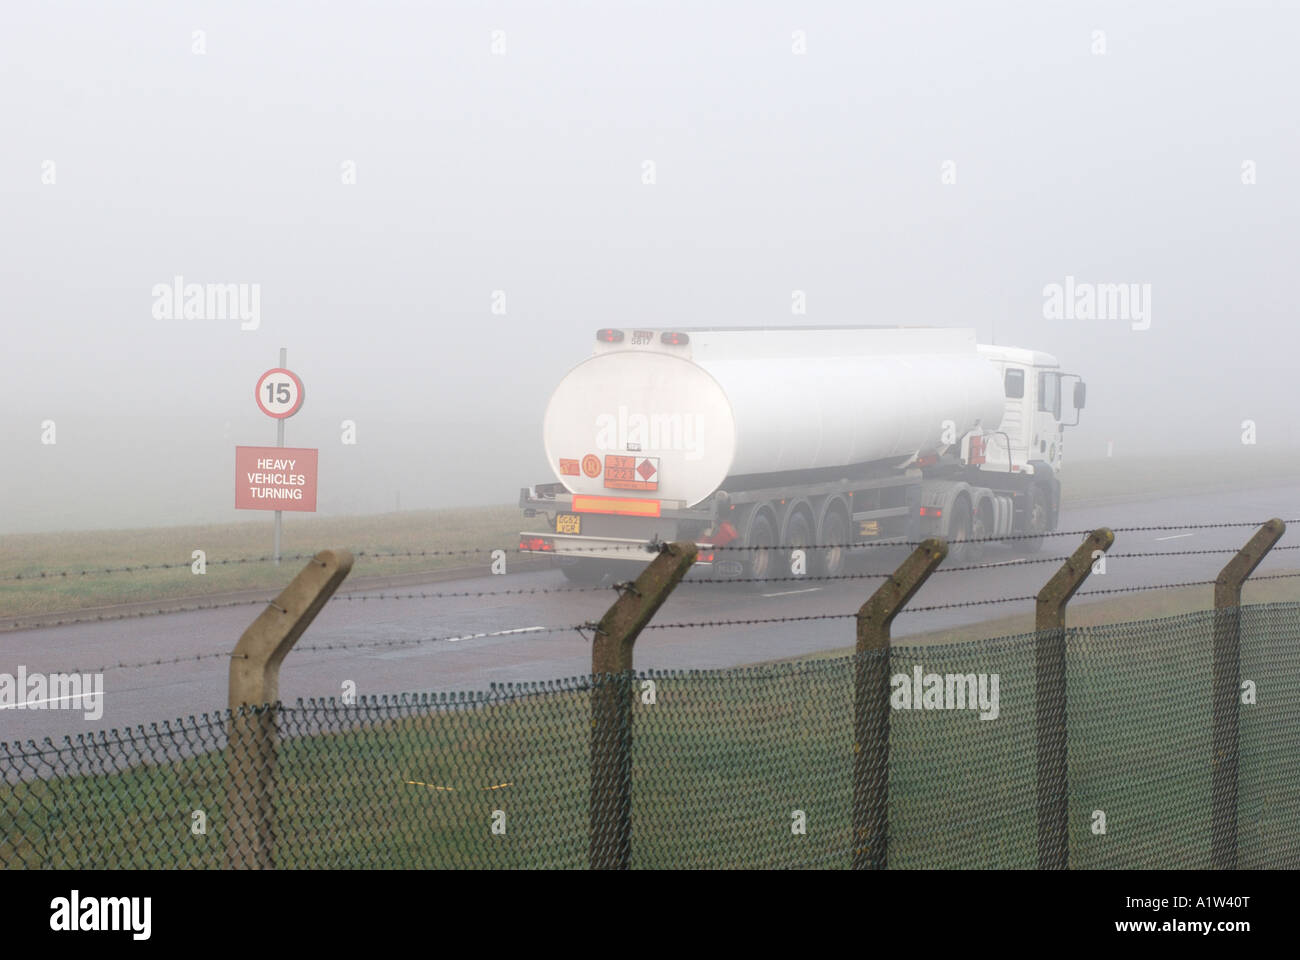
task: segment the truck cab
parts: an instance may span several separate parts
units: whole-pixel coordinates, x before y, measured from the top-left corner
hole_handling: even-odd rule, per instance
[[[1064,427],[1078,424],[1078,412],[1084,404],[1086,390],[1078,375],[1063,373],[1056,358],[1049,354],[1029,349],[980,344],[977,350],[999,369],[1003,385],[1005,407],[1001,427],[982,436],[983,462],[978,464],[980,471],[1033,474],[1046,468],[1055,474],[1060,472],[1063,452]],[[1069,411],[1064,388],[1074,383]]]

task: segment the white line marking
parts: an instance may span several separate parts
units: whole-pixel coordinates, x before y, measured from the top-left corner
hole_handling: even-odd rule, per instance
[[[812,592],[820,591],[822,587],[812,587],[808,588],[762,594],[763,597],[775,597]]]
[[[1018,558],[1013,560],[985,563],[979,565],[982,567],[991,567],[1026,562],[1026,558]]]
[[[1183,538],[1193,536],[1193,533],[1185,533],[1187,534],[1174,535],[1155,538],[1157,542]]]
[[[533,627],[515,628],[494,632],[484,633],[480,633],[458,637],[447,638],[445,642],[454,642],[473,639],[526,633],[540,631],[546,629],[544,626],[531,626]]]
[[[0,704],[0,709],[18,709],[27,708],[37,704],[54,703],[71,700],[74,701],[84,701],[92,698],[96,696],[104,696],[103,691],[98,694],[86,693],[55,698],[32,700],[25,701],[21,703],[11,704]]]

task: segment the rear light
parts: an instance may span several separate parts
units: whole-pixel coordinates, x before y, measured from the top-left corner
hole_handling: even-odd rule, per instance
[[[942,517],[942,512],[941,508],[933,508],[919,507],[919,516],[927,516]]]
[[[685,345],[689,343],[689,337],[687,334],[678,332],[663,332],[660,337],[662,344],[673,345]]]
[[[539,537],[533,537],[529,538],[521,539],[519,549],[522,552],[546,552],[553,551],[554,547],[552,541],[548,539]]]
[[[707,563],[714,563],[714,555],[713,551],[708,551],[706,552],[699,552],[697,555],[696,562]]]
[[[619,329],[605,328],[597,331],[596,336],[597,340],[602,342],[613,343],[623,342],[624,336],[623,331]]]

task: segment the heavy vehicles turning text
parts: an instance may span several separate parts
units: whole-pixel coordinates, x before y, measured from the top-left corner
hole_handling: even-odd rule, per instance
[[[868,544],[915,542],[932,535],[946,538],[959,562],[976,562],[986,541],[1014,535],[1013,545],[1034,552],[1058,523],[1064,427],[1076,424],[1087,393],[1079,375],[1062,373],[1056,358],[1036,350],[977,344],[973,330],[923,327],[800,327],[794,328],[603,329],[597,332],[595,353],[566,374],[552,395],[542,426],[545,451],[557,481],[522,489],[520,504],[532,524],[521,535],[521,550],[555,556],[571,580],[593,581],[647,562],[642,548],[673,540],[694,540],[700,547],[696,565],[715,577],[789,577],[790,548],[803,548],[810,575],[839,576],[851,551]],[[1072,408],[1062,417],[1063,386],[1071,381]]]

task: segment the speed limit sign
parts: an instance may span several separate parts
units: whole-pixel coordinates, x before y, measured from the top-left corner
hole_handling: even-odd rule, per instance
[[[260,376],[255,389],[255,398],[260,409],[268,416],[277,419],[285,419],[295,414],[301,407],[304,396],[304,389],[301,381],[297,375],[285,368],[273,368]]]

